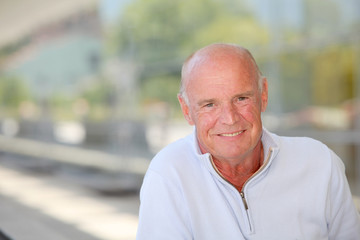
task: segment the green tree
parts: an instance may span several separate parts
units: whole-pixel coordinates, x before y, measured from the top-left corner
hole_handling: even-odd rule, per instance
[[[0,79],[0,100],[2,107],[8,110],[12,111],[16,111],[22,102],[30,99],[30,93],[29,89],[26,85],[20,78],[13,76],[5,76],[1,78]]]
[[[152,78],[147,79],[142,88],[142,92],[141,96],[143,102],[158,102],[156,101],[168,102],[171,106],[175,107],[178,106],[177,95],[177,94],[179,90],[178,78],[175,77],[170,75],[165,75],[163,76],[159,76]],[[163,86],[166,86],[166,90],[164,90]]]
[[[109,40],[107,44],[107,49],[118,57],[130,59],[143,67],[140,76],[140,86],[144,101],[156,99],[175,104],[176,96],[175,87],[179,86],[181,64],[190,53],[203,46],[215,42],[232,42],[241,44],[249,48],[254,48],[265,45],[268,40],[268,35],[264,27],[257,23],[245,6],[236,0],[221,1],[211,0],[174,0],[170,1],[156,0],[137,0],[132,2],[123,11],[115,28],[110,31]],[[169,94],[165,94],[168,90]]]
[[[181,58],[187,55],[192,51],[206,44],[214,42],[236,42],[251,47],[261,45],[267,42],[268,37],[265,29],[257,23],[245,6],[239,4],[239,1],[228,1],[200,0],[196,1],[190,0],[175,0],[171,1],[153,0],[136,0],[124,10],[114,33],[110,38],[109,49],[117,54],[134,57],[138,60],[149,62]]]
[[[100,78],[91,84],[85,89],[81,93],[79,97],[85,101],[89,106],[89,111],[87,114],[87,118],[94,120],[103,120],[110,117],[111,114],[113,114],[113,110],[112,107],[115,107],[116,103],[116,96],[114,86],[111,82],[104,78]]]
[[[351,46],[343,46],[340,45],[336,46],[330,46],[321,50],[314,54],[312,54],[312,60],[313,64],[311,69],[312,87],[313,90],[312,97],[314,104],[334,106],[339,104],[354,97],[354,88],[356,85],[355,72],[355,68],[354,70],[356,56]]]

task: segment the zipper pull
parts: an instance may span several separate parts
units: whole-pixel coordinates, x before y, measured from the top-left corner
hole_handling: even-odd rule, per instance
[[[242,192],[240,192],[241,197],[246,211],[247,209],[248,211],[248,206],[247,202],[245,198],[245,194]]]

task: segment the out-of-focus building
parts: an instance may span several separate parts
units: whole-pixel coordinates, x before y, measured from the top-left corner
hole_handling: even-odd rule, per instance
[[[97,6],[99,0],[61,1],[46,1],[42,0],[20,1],[6,1],[0,2],[0,47],[2,51],[0,57],[0,72],[7,74],[14,74],[20,77],[31,87],[31,91],[40,98],[45,98],[52,94],[52,91],[62,89],[66,92],[70,93],[75,90],[78,83],[92,75],[97,70],[100,63],[101,55],[102,29]]]
[[[46,27],[52,24],[60,22],[75,16],[80,12],[93,11],[99,3],[99,0],[79,0],[75,1],[67,0],[60,1],[50,0],[32,0],[22,1],[2,0],[0,3],[0,28],[1,32],[0,39],[0,48],[1,48],[8,44],[19,41],[28,35],[32,35],[34,31],[38,31],[41,27]]]

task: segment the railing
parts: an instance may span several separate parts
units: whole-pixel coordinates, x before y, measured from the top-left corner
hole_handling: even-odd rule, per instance
[[[112,172],[118,172],[122,171],[137,174],[145,174],[145,173],[151,160],[137,157],[126,157],[107,153],[100,151],[62,145],[60,144],[49,143],[26,139],[20,138],[6,137],[0,134],[0,151],[18,154],[33,157],[40,158],[72,164],[85,167],[90,167]],[[346,144],[353,144],[360,146],[360,132],[329,132],[311,131],[307,132],[301,131],[293,131],[277,132],[282,135],[293,136],[305,136],[312,137],[327,143]],[[360,213],[360,197],[357,196],[353,196],[354,202]],[[356,159],[357,165],[357,170],[360,170],[360,160]],[[357,159],[360,155],[358,151]],[[359,171],[356,172],[360,175]]]
[[[126,157],[107,153],[95,150],[85,149],[57,144],[43,142],[20,138],[6,137],[0,134],[0,151],[18,154],[32,157],[41,158],[73,164],[86,167],[90,167],[113,172],[114,171],[123,171],[136,174],[144,174],[146,171],[149,163],[149,159],[134,157]]]

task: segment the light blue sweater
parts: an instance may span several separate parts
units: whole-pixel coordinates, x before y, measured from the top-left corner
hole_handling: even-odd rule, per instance
[[[262,139],[264,149],[265,163],[261,170],[245,184],[241,193],[219,175],[212,166],[210,154],[201,154],[194,133],[168,146],[158,153],[152,161],[146,174],[140,194],[141,202],[137,240],[228,240],[237,239],[281,240],[300,239],[313,240],[332,239],[350,240],[360,239],[360,223],[359,216],[353,203],[352,198],[344,172],[344,167],[341,161],[330,149],[320,142],[307,138],[298,138],[280,137],[264,129]]]

